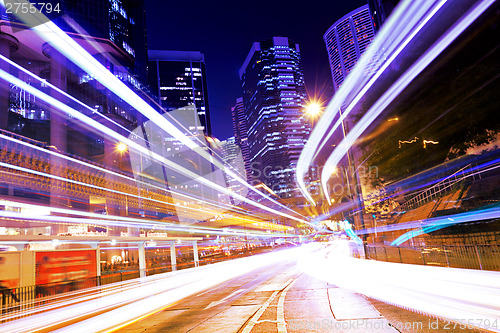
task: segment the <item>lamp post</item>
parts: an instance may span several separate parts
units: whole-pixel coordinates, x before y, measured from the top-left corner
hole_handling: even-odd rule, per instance
[[[353,186],[350,186],[350,190],[353,196],[353,200],[355,201],[356,205],[356,209],[358,210],[359,226],[363,230],[365,227],[363,213],[363,202],[361,189],[361,185],[358,177],[358,173],[356,168],[353,154],[351,148],[347,149],[348,167],[348,172],[352,170],[352,175],[347,175],[347,179],[348,185],[351,181]],[[349,130],[346,123],[344,123],[345,119],[341,121],[343,136],[345,140],[347,133]],[[366,241],[366,236],[364,233],[362,236],[363,243],[367,242]],[[339,108],[339,114],[342,119],[342,110],[343,109]]]
[[[306,104],[304,111],[305,111],[305,115],[303,115],[308,117],[311,122],[311,126],[312,128],[314,122],[321,114],[323,110],[322,102],[321,104],[320,102],[313,100],[312,100]]]

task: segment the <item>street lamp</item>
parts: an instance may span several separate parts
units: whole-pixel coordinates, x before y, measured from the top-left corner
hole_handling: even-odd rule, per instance
[[[318,116],[321,112],[321,110],[322,106],[318,103],[314,101],[311,101],[311,102],[307,104],[305,110],[307,115],[314,118]]]
[[[306,105],[304,111],[304,116],[308,118],[311,122],[312,125],[314,121],[314,120],[318,119],[321,114],[323,110],[323,103],[320,101],[314,100],[310,100]]]
[[[127,145],[124,143],[121,142],[116,145],[116,150],[120,153],[124,153],[127,149]]]

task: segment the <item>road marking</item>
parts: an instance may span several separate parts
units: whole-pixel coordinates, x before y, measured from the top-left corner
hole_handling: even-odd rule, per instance
[[[218,301],[214,301],[212,302],[205,308],[203,309],[205,310],[215,306],[223,303],[230,298],[236,295],[237,294],[241,293],[247,290],[248,289],[240,289],[236,291],[227,296],[222,299]]]
[[[267,309],[279,293],[282,292],[286,295],[286,291],[287,291],[294,281],[294,279],[291,279],[281,286],[286,286],[285,290],[281,291],[282,290],[277,290],[273,292],[273,293],[270,297],[254,315],[250,320],[241,333],[250,333],[256,324],[263,322],[275,322],[270,320],[265,320],[259,321],[259,319]],[[284,311],[283,307],[284,303],[284,298],[283,296],[282,307],[282,313],[281,317],[283,318],[281,321],[279,319],[276,321],[278,325],[278,331],[281,333],[286,333],[286,326],[284,321]],[[279,304],[278,306],[278,312],[279,310]],[[280,316],[278,313],[278,319]],[[281,300],[280,296],[279,302]],[[281,326],[281,331],[280,329]]]
[[[256,292],[271,291],[278,291],[283,290],[283,288],[287,285],[283,283],[274,283],[272,284],[267,284],[255,290]]]
[[[284,303],[287,292],[292,286],[296,280],[293,280],[284,290],[281,294],[279,299],[278,301],[277,314],[277,318],[278,324],[277,322],[278,328],[278,333],[285,333],[287,332],[285,319],[284,318]]]

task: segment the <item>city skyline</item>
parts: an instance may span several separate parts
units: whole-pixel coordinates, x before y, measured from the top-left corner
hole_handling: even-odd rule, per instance
[[[186,50],[199,51],[205,54],[207,70],[207,80],[213,131],[213,135],[221,139],[233,136],[232,128],[231,109],[234,105],[234,100],[242,95],[239,83],[238,71],[248,52],[249,44],[276,36],[285,36],[291,38],[300,45],[303,59],[305,81],[309,96],[331,97],[333,89],[327,55],[322,37],[326,30],[338,19],[354,9],[366,4],[366,1],[339,2],[326,3],[317,1],[307,6],[297,3],[290,3],[285,6],[279,3],[258,2],[246,3],[222,2],[218,6],[200,1],[185,3],[159,3],[153,0],[146,0],[146,20],[148,36],[148,49]]]
[[[206,136],[211,136],[211,127],[209,101],[206,78],[206,67],[203,53],[195,51],[165,50],[150,50],[148,52],[148,80],[152,89],[159,98],[158,102],[165,111],[169,112],[190,105],[190,103],[194,103],[196,107],[197,118],[201,122],[194,131],[202,131]]]
[[[18,0],[0,1],[0,293],[0,332],[64,331],[71,332],[268,332],[330,330],[371,331],[445,332],[451,323],[455,330],[499,332],[500,287],[500,99],[500,49],[495,41],[500,33],[500,2],[492,0],[404,0],[389,14],[398,0],[369,0],[370,5],[310,2],[175,2],[136,0],[57,0],[41,3]],[[308,100],[315,92],[332,93],[335,78],[335,94],[328,102]],[[382,25],[373,40],[369,33],[374,14]],[[146,10],[154,27],[145,34]]]
[[[273,37],[253,44],[239,72],[242,84],[245,119],[247,123],[249,155],[249,163],[252,169],[252,176],[254,183],[263,183],[276,195],[282,198],[292,197],[296,192],[295,172],[297,161],[310,133],[311,127],[304,115],[304,110],[306,103],[306,92],[299,44],[286,37]]]

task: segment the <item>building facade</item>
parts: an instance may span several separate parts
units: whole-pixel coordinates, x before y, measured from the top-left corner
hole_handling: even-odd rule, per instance
[[[332,25],[326,32],[323,37],[326,44],[335,91],[337,91],[364,52],[370,44],[374,37],[375,31],[367,4],[352,11],[341,18]]]
[[[144,1],[96,0],[83,2],[74,0],[63,0],[59,2],[65,15],[54,17],[54,23],[76,41],[113,74],[139,94],[149,94],[147,87],[146,62],[147,58]],[[101,113],[105,114],[126,127],[132,127],[137,120],[137,111],[112,98],[94,78],[72,64],[63,57],[52,50],[51,46],[38,39],[23,22],[22,17],[16,17],[12,14],[7,14],[4,7],[0,6],[0,53],[40,77],[52,83]],[[63,143],[56,144],[50,134],[50,128],[55,127],[54,114],[51,114],[49,106],[39,102],[30,94],[16,86],[2,88],[0,103],[0,128],[14,132],[27,137],[61,147],[66,151],[85,157],[91,157],[103,153],[103,139],[94,137],[83,145],[81,140],[62,137],[62,141],[73,143],[66,147]],[[28,74],[18,73],[20,79],[29,81]]]
[[[250,161],[250,155],[248,143],[248,134],[247,123],[243,101],[243,98],[237,98],[235,106],[231,108],[233,125],[235,143],[240,147],[242,156],[244,161],[245,167],[246,178],[248,183],[252,184],[252,173]]]
[[[301,60],[299,45],[286,37],[274,37],[268,40],[254,43],[239,72],[242,84],[245,119],[247,123],[248,143],[250,162],[254,184],[262,183],[268,187],[279,197],[284,198],[295,196],[297,190],[295,177],[296,163],[310,133],[310,126],[303,114],[306,100],[306,92]]]
[[[369,0],[368,3],[369,8],[375,31],[378,31],[394,9],[400,1],[398,0]]]
[[[150,85],[155,89],[158,96],[160,105],[167,111],[175,110],[190,105],[195,105],[200,123],[197,129],[202,131],[206,135],[211,136],[211,128],[204,55],[200,52],[188,51],[151,50],[147,53],[149,58],[148,65],[148,72]]]
[[[131,175],[130,164],[127,152],[118,152],[116,141],[69,115],[63,110],[43,100],[40,95],[47,95],[114,131],[125,135],[128,130],[137,127],[138,111],[119,98],[91,75],[64,56],[40,34],[35,33],[21,16],[8,15],[4,7],[0,5],[0,53],[6,60],[0,62],[0,71],[11,74],[21,83],[14,83],[5,79],[0,80],[0,132],[5,143],[12,137],[27,147],[39,146],[85,162],[85,166],[74,163],[65,158],[31,149],[23,151],[19,143],[1,151],[5,154],[22,156],[23,168],[42,171],[46,173],[38,179],[30,178],[29,186],[20,184],[13,178],[0,184],[5,195],[28,199],[55,207],[78,207],[83,210],[108,214],[127,215],[149,210],[140,202],[133,204],[124,197],[99,195],[98,191],[88,192],[85,187],[76,189],[50,176],[70,178],[77,174],[81,175],[83,185],[98,180],[101,186],[111,186],[115,180],[106,173],[99,174],[91,165],[103,167]],[[107,70],[145,100],[146,62],[147,57],[143,0],[120,1],[116,0],[100,0],[84,1],[62,0],[60,4],[65,14],[54,18],[53,22]],[[65,226],[53,224],[51,234],[65,233]],[[113,232],[120,234],[120,230],[116,227]]]

